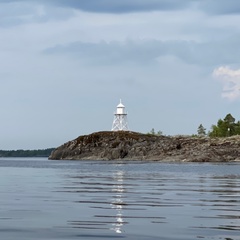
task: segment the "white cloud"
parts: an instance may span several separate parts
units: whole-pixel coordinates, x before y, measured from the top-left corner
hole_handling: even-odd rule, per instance
[[[227,66],[223,66],[216,68],[213,72],[213,76],[222,83],[223,87],[222,97],[233,101],[240,98],[240,69],[238,69],[234,70]]]

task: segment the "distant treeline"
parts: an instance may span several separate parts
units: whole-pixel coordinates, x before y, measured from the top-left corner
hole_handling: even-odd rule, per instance
[[[55,148],[47,148],[49,149],[37,150],[0,150],[0,157],[48,157],[54,149]]]

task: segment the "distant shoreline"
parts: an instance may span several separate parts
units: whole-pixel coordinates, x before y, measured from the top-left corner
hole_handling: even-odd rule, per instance
[[[17,157],[48,157],[55,148],[47,148],[47,149],[29,150],[21,150],[23,149],[15,150],[0,150],[0,158],[6,157],[4,158]]]

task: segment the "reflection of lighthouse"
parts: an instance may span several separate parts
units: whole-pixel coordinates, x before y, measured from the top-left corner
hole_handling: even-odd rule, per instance
[[[115,193],[114,198],[111,204],[113,209],[115,209],[117,213],[116,214],[116,222],[112,224],[113,226],[112,230],[113,229],[116,233],[122,233],[122,227],[124,223],[123,216],[123,207],[124,203],[122,199],[123,193],[124,192],[123,185],[123,178],[124,172],[122,171],[118,171],[114,176],[114,178],[117,182],[113,189],[111,190]]]
[[[116,112],[114,114],[114,118],[112,127],[112,131],[127,131],[128,129],[127,117],[127,113],[125,111],[125,106],[121,103],[121,99],[119,104],[118,104]]]

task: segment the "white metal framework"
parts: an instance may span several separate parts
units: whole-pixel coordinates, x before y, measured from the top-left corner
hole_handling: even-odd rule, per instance
[[[121,103],[121,99],[119,104],[118,104],[116,112],[114,114],[114,118],[112,126],[112,131],[128,131],[127,114],[125,111],[125,106]]]

